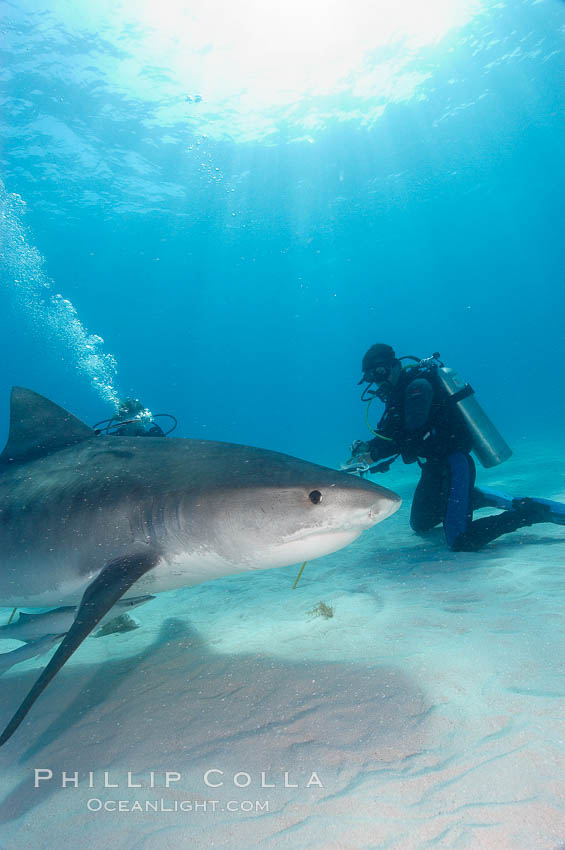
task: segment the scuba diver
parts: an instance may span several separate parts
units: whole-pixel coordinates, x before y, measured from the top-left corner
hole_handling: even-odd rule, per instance
[[[360,398],[369,404],[375,397],[385,403],[385,410],[372,439],[367,442],[356,440],[351,447],[352,456],[342,469],[363,475],[369,472],[385,472],[399,456],[407,464],[418,462],[422,474],[413,498],[410,521],[412,529],[421,536],[443,522],[447,546],[454,551],[476,551],[499,536],[536,523],[552,522],[565,525],[565,504],[537,498],[513,498],[489,489],[475,487],[475,465],[470,453],[472,449],[484,466],[491,468],[511,456],[511,451],[474,397],[474,389],[440,361],[438,353],[424,360],[413,357],[397,358],[391,345],[376,343],[363,356],[361,384],[367,384]],[[473,520],[473,511],[482,507],[502,508],[502,513]],[[412,361],[412,365],[403,366],[402,360]]]
[[[93,428],[99,434],[104,434],[114,436],[128,436],[161,437],[168,435],[177,427],[177,419],[170,414],[153,414],[137,399],[127,397],[119,402],[117,415],[97,423]],[[166,417],[174,421],[171,428],[165,432],[154,420],[160,417]]]

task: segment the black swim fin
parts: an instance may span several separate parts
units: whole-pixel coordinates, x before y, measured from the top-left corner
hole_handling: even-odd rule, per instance
[[[0,737],[0,747],[9,739],[27,714],[35,701],[56,674],[103,617],[123,594],[143,575],[155,566],[159,559],[159,555],[152,551],[118,559],[108,564],[87,588],[78,609],[75,620],[55,653],[36,681]]]
[[[539,517],[538,522],[550,522],[556,524],[565,525],[565,503],[535,497],[514,498],[498,491],[482,487],[474,489],[474,508],[493,507],[505,510],[519,510],[525,506],[538,507],[538,511],[533,510],[532,514],[536,513]]]

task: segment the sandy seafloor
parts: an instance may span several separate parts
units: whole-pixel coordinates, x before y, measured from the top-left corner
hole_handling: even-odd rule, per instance
[[[0,847],[7,850],[71,847],[75,850],[99,848],[314,848],[349,850],[353,848],[555,850],[565,845],[565,526],[538,525],[500,539],[480,553],[448,553],[439,532],[427,541],[416,538],[408,528],[409,499],[399,513],[343,551],[309,564],[296,591],[291,589],[297,567],[246,575],[162,595],[134,613],[142,627],[132,632],[87,640],[41,697],[22,726],[0,753]],[[557,446],[526,446],[505,467],[478,474],[481,481],[516,494],[565,499],[565,483]],[[9,719],[46,657],[16,667],[2,677],[0,717]],[[199,803],[198,811],[88,811],[88,800],[157,802],[163,808]],[[415,471],[400,467],[381,481],[409,497]],[[329,620],[307,614],[320,600],[335,609]],[[34,768],[52,769],[54,779],[34,789]],[[61,770],[81,775],[79,787],[61,788]],[[164,771],[180,772],[182,780],[165,789]],[[225,785],[207,788],[203,778],[207,770],[222,770],[209,776]],[[104,773],[121,787],[104,789]],[[142,788],[127,788],[127,771]],[[88,788],[86,772],[94,771],[94,788]],[[237,777],[250,786],[237,789],[231,777]],[[314,772],[322,784],[305,787]],[[148,787],[152,770],[156,788]]]

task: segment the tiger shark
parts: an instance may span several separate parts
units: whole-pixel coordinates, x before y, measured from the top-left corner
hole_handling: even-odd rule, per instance
[[[363,479],[270,450],[198,439],[100,435],[72,414],[28,388],[12,388],[9,438],[0,460],[0,606],[29,608],[77,605],[76,616],[57,649],[0,736],[0,746],[12,736],[40,694],[72,654],[118,600],[183,587],[242,572],[287,566],[335,552],[396,511],[401,501],[395,493]]]

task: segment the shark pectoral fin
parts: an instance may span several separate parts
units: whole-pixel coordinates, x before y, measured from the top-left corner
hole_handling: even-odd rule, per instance
[[[155,566],[160,558],[155,552],[147,552],[118,559],[108,564],[87,588],[84,594],[73,623],[56,652],[42,672],[0,737],[0,747],[7,741],[18,727],[38,697],[60,669],[107,612],[115,603],[138,579]]]

